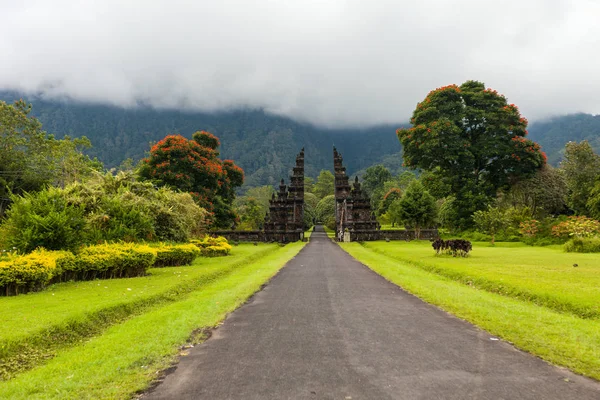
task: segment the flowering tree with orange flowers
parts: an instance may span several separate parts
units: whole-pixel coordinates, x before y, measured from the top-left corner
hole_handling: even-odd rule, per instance
[[[143,160],[143,164],[140,170],[140,176],[151,180],[159,185],[169,186],[192,194],[197,203],[211,213],[213,217],[213,225],[217,227],[230,227],[236,216],[232,206],[235,195],[235,189],[243,184],[244,176],[243,170],[232,161],[219,159],[218,147],[220,143],[217,137],[208,132],[200,131],[194,133],[191,140],[179,135],[169,135],[151,147],[149,156]]]
[[[546,163],[546,157],[538,144],[526,138],[528,123],[514,104],[508,104],[506,98],[494,90],[485,88],[482,82],[468,81],[460,86],[451,85],[432,90],[423,101],[418,103],[411,119],[412,127],[399,129],[397,135],[403,147],[405,166],[436,172],[451,189],[454,196],[458,220],[453,225],[463,228],[473,225],[471,217],[475,211],[484,210],[500,189],[507,188],[519,179],[533,174]]]

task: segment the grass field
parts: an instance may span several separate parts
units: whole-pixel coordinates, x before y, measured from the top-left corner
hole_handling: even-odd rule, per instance
[[[516,243],[491,247],[486,244],[475,243],[472,256],[466,259],[435,255],[429,242],[371,242],[364,245],[353,243],[339,244],[350,254],[387,279],[428,302],[452,313],[548,361],[600,380],[600,321],[595,315],[594,299],[600,303],[600,256],[577,255],[574,262],[571,254],[562,253],[560,249],[526,247]],[[577,268],[572,267],[573,262],[580,264]]]
[[[22,343],[25,337],[36,343],[43,341],[43,332],[53,331],[58,344],[52,346],[52,353],[35,359],[35,367],[27,371],[10,370],[14,376],[5,382],[0,382],[0,398],[130,398],[134,392],[142,390],[157,376],[157,372],[167,367],[178,353],[178,347],[188,341],[193,330],[213,327],[230,312],[241,304],[302,248],[305,243],[296,243],[281,247],[274,245],[242,245],[235,247],[229,257],[196,260],[192,267],[153,269],[151,277],[64,284],[53,287],[44,292],[0,300],[2,317],[12,314],[13,306],[19,308],[18,318],[11,316],[9,329],[2,325],[0,331],[1,345]],[[128,310],[115,319],[101,311],[115,307]],[[107,321],[100,329],[94,329],[88,324],[98,319]],[[40,321],[19,325],[19,317],[23,320],[36,319]],[[13,353],[8,352],[10,361],[18,360]],[[80,334],[68,334],[73,326]],[[45,300],[53,302],[54,307],[45,305]],[[65,336],[62,343],[60,332]],[[28,309],[27,302],[34,305]]]
[[[469,257],[463,258],[444,255],[436,256],[428,240],[408,242],[369,242],[364,244],[366,248],[475,287],[507,296],[519,298],[562,312],[567,312],[585,318],[600,319],[600,254],[565,253],[560,246],[536,247],[528,246],[521,243],[499,243],[495,246],[485,243],[474,243],[474,248]]]

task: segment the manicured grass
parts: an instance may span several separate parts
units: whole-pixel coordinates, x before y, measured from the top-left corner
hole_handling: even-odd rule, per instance
[[[0,398],[21,399],[43,399],[66,398],[89,399],[128,399],[135,393],[147,388],[151,381],[157,378],[159,371],[169,366],[178,355],[185,356],[186,352],[179,347],[190,339],[190,333],[196,329],[214,327],[228,314],[245,301],[276,273],[287,261],[295,256],[305,243],[299,242],[279,248],[260,260],[239,266],[230,273],[191,293],[182,300],[160,307],[111,327],[102,334],[72,348],[63,350],[46,364],[0,384]]]
[[[263,244],[256,246],[247,244],[234,247],[230,255],[226,257],[210,258],[197,258],[192,266],[151,269],[146,277],[65,283],[54,285],[41,292],[11,297],[0,297],[0,378],[5,379],[16,373],[27,369],[53,356],[59,349],[100,333],[108,327],[125,319],[143,312],[155,306],[179,300],[188,293],[231,271],[240,265],[264,256],[278,249],[277,244]]]
[[[335,231],[330,229],[323,225],[323,227],[326,233],[329,238],[335,238]]]
[[[414,241],[412,242],[367,242],[363,245],[371,250],[460,282],[506,296],[523,299],[562,312],[568,312],[583,318],[600,319],[600,256],[596,254],[564,253],[561,246],[533,247],[518,243],[499,243],[492,247],[489,243],[474,243],[472,251],[468,258],[454,257],[447,255],[436,256],[429,241]]]
[[[492,334],[510,342],[520,348],[555,364],[567,367],[577,372],[600,380],[600,321],[580,318],[574,315],[562,313],[520,299],[508,297],[469,286],[410,264],[374,251],[357,243],[340,243],[341,247],[354,257],[385,278],[426,301],[435,305],[486,330]],[[504,249],[508,253],[514,249]]]

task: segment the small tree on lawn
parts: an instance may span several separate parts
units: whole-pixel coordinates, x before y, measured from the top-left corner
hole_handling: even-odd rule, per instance
[[[421,228],[429,226],[433,224],[437,216],[437,209],[435,200],[423,186],[420,181],[415,180],[410,183],[401,199],[399,201],[399,209],[398,211],[400,219],[415,229],[416,238],[419,239]]]
[[[488,206],[487,211],[476,211],[473,215],[473,220],[478,229],[482,232],[491,235],[491,243],[495,244],[495,235],[500,231],[506,228],[509,224],[509,220],[505,212],[496,207]]]

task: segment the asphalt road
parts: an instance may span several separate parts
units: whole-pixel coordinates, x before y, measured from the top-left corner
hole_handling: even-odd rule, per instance
[[[420,300],[380,277],[355,260],[330,241],[322,230],[313,233],[309,244],[260,292],[248,303],[230,315],[205,343],[195,347],[187,357],[183,357],[175,370],[144,399],[478,399],[600,399],[600,383],[576,375],[566,370],[552,366],[501,341],[493,340],[491,335]]]

